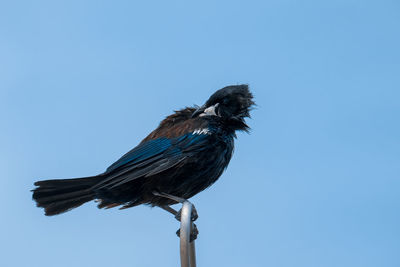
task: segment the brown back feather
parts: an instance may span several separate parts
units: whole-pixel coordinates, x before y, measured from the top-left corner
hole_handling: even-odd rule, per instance
[[[195,130],[203,125],[199,125],[199,118],[192,118],[192,114],[197,109],[189,107],[185,107],[187,108],[181,110],[175,111],[175,113],[165,118],[156,129],[152,132],[144,139],[143,139],[141,143],[149,140],[156,139],[161,137],[172,138],[180,136],[184,134]],[[207,123],[204,121],[204,127]]]

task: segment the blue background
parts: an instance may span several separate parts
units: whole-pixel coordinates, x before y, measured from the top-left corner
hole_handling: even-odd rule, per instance
[[[198,225],[200,232],[197,248],[199,266],[270,266],[339,267],[400,266],[400,91],[400,1],[298,1],[290,0],[268,1],[69,1],[1,1],[0,8],[0,197],[1,208],[0,235],[0,266],[179,266],[177,223],[171,215],[158,208],[138,207],[126,210],[98,210],[93,202],[58,217],[45,217],[30,198],[33,182],[40,179],[77,177],[98,174],[141,140],[168,114],[187,105],[202,104],[215,90],[230,84],[249,83],[258,105],[249,124],[253,129],[251,135],[239,133],[234,156],[228,169],[214,186],[193,198],[200,215]]]

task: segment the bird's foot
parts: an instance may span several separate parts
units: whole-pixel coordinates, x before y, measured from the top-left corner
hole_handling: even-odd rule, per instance
[[[198,229],[196,225],[197,224],[192,223],[191,231],[190,236],[190,242],[191,242],[197,239],[197,237],[199,233]],[[177,236],[180,237],[180,230],[179,228],[176,232]]]
[[[192,222],[196,221],[198,218],[199,217],[196,209],[194,205],[192,203],[191,219]],[[176,215],[175,213],[175,218],[179,221],[181,221],[181,215],[182,209],[180,209],[177,213]]]
[[[187,200],[182,198],[171,195],[166,193],[162,193],[154,191],[153,195],[170,199],[182,204],[186,202],[190,203],[191,207],[191,214],[190,221],[191,225],[190,238],[190,242],[196,240],[199,233],[197,226],[193,222],[197,220],[198,218],[198,214],[196,209],[194,205]],[[175,218],[180,222],[181,222],[182,216],[182,208],[178,211],[167,205],[162,205],[164,206],[159,206],[163,209],[174,215]],[[178,229],[176,233],[179,238],[180,236],[180,230],[182,229]],[[184,206],[183,204],[182,207]]]
[[[158,192],[156,191],[152,191],[153,195],[162,197],[170,199],[175,201],[179,203],[189,202],[192,206],[191,219],[191,221],[196,221],[198,218],[198,214],[196,209],[194,205],[187,200],[183,198],[175,196],[165,193]],[[182,209],[181,209],[178,211],[177,211],[169,206],[167,205],[163,205],[165,206],[159,206],[163,209],[173,214],[178,221],[181,221],[181,213]]]

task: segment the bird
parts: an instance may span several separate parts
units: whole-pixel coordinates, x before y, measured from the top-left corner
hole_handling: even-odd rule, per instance
[[[35,182],[32,197],[38,207],[43,208],[46,216],[58,215],[78,207],[87,202],[94,200],[98,202],[98,208],[111,208],[119,206],[124,209],[144,204],[153,207],[157,206],[171,212],[170,206],[184,200],[188,199],[212,185],[219,178],[230,162],[234,148],[234,141],[237,131],[249,132],[250,128],[246,123],[245,119],[250,117],[250,112],[254,106],[253,96],[247,84],[227,86],[218,90],[201,106],[190,106],[176,111],[160,122],[159,126],[146,137],[135,147],[125,154],[102,173],[94,176],[79,178],[42,180]]]

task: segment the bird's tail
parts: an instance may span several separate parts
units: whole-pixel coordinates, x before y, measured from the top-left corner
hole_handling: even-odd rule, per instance
[[[39,181],[34,184],[37,188],[33,189],[33,198],[36,202],[38,207],[41,207],[45,209],[45,215],[50,216],[59,214],[68,211],[94,199],[96,194],[90,189],[103,178],[100,174],[99,176],[81,178],[69,179],[47,180]]]

